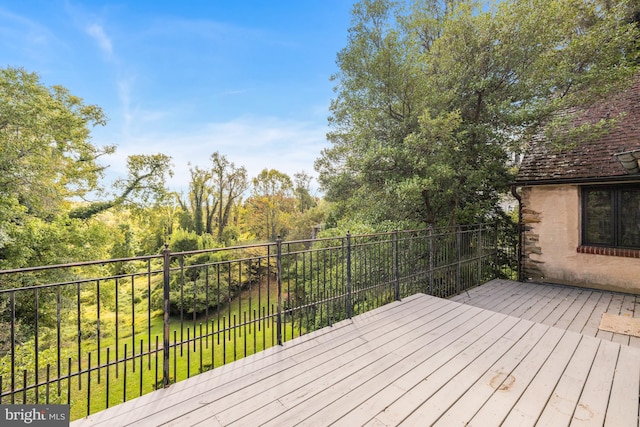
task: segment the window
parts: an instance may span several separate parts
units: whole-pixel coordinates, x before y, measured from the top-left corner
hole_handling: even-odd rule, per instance
[[[636,249],[640,249],[640,185],[625,185],[623,186],[604,186],[584,187],[582,191],[582,244],[586,245]]]

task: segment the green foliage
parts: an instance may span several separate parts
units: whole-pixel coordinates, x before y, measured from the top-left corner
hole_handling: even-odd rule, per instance
[[[125,207],[132,212],[153,203],[158,207],[167,204],[166,178],[171,175],[170,158],[162,154],[150,155],[133,155],[128,158],[128,176],[115,182],[114,189],[120,192],[110,200],[94,202],[77,202],[92,194],[105,196],[99,184],[105,170],[98,161],[100,157],[114,152],[114,146],[98,147],[91,143],[90,128],[97,125],[106,125],[106,118],[99,107],[87,104],[61,86],[46,87],[36,74],[17,68],[0,69],[0,268],[15,268],[105,258],[110,254],[109,247],[115,245],[112,253],[118,256],[136,254],[134,235],[128,236],[130,249],[125,251],[117,240],[121,233],[111,228],[116,225],[94,220],[97,215],[116,207]],[[109,241],[111,235],[116,236],[115,241]],[[129,224],[120,225],[133,229]]]
[[[180,216],[180,226],[187,230],[192,230],[199,235],[205,234],[216,235],[219,242],[224,242],[224,230],[229,226],[233,209],[241,200],[243,194],[249,186],[245,167],[237,167],[224,156],[215,151],[210,158],[213,165],[209,168],[202,168],[195,166],[190,168],[191,178],[187,200],[178,199],[182,209]]]
[[[180,228],[173,231],[169,245],[170,249],[174,252],[194,251],[199,249],[199,242],[198,235],[194,232],[190,231],[186,231]]]
[[[95,147],[90,143],[89,126],[105,125],[106,119],[98,106],[84,104],[81,99],[72,95],[63,86],[45,87],[36,75],[17,68],[0,69],[0,268],[15,268],[30,265],[39,265],[62,261],[71,258],[83,259],[83,251],[88,246],[81,241],[88,237],[87,242],[94,242],[105,236],[99,233],[97,239],[85,234],[82,225],[63,215],[68,198],[83,196],[96,188],[103,171],[97,160],[100,156],[113,152],[113,147]]]
[[[293,196],[293,183],[288,175],[274,169],[264,169],[253,181],[252,197],[247,201],[252,209],[251,231],[257,236],[264,240],[275,241],[278,236],[285,237],[289,224],[289,220],[295,210],[295,200]]]
[[[630,11],[637,10],[630,1],[607,3],[572,0],[510,0],[489,5],[468,1],[435,1],[397,2],[385,0],[363,0],[355,5],[347,46],[338,54],[339,73],[334,76],[336,96],[331,105],[331,147],[324,150],[315,165],[327,198],[337,204],[329,218],[333,226],[343,217],[374,224],[393,222],[447,225],[476,222],[499,215],[499,196],[506,192],[513,175],[506,162],[508,152],[520,152],[533,135],[539,135],[546,128],[553,137],[607,131],[605,122],[570,131],[556,123],[573,111],[598,100],[627,83],[637,68],[639,28],[630,18]]]
[[[110,230],[108,226],[98,221],[92,221],[88,223],[68,218],[63,215],[48,221],[32,216],[25,215],[21,220],[21,224],[14,226],[10,235],[10,240],[6,241],[4,247],[0,247],[0,268],[4,269],[55,264],[59,263],[101,259],[108,257],[107,249],[111,238]]]
[[[94,105],[88,105],[61,86],[45,87],[37,75],[18,68],[0,69],[0,194],[4,197],[15,195],[30,214],[45,218],[55,211],[66,198],[73,196],[82,196],[96,188],[104,169],[97,163],[98,157],[113,152],[113,147],[98,148],[90,143],[89,127],[106,124],[106,119],[101,109]]]

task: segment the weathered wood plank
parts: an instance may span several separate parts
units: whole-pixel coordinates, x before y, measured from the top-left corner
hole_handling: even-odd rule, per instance
[[[613,294],[609,293],[602,293],[601,297],[598,303],[594,308],[592,313],[584,327],[580,332],[581,334],[589,336],[596,336],[598,332],[602,313],[606,312],[610,308],[613,297]]]
[[[293,394],[278,399],[291,410],[269,420],[264,426],[279,425],[292,425],[300,423],[329,407],[335,408],[336,413],[345,409],[334,403],[339,397],[347,395],[362,384],[368,384],[375,389],[375,378],[380,376],[380,381],[385,385],[394,380],[394,378],[402,374],[397,372],[398,368],[420,365],[434,354],[439,354],[441,350],[449,348],[452,342],[464,335],[469,331],[475,328],[477,316],[457,316],[462,321],[454,321],[444,324],[422,339],[410,338],[406,345],[400,348],[392,346],[386,347],[387,355],[374,363],[364,364],[360,361],[360,369],[327,379],[328,383],[316,388],[317,393],[303,398]],[[245,417],[239,425],[252,425],[251,418]],[[328,418],[335,414],[326,414]],[[482,319],[478,319],[478,323],[482,323]],[[347,402],[350,406],[353,401]]]
[[[187,413],[224,396],[233,388],[241,389],[281,371],[295,368],[296,364],[334,347],[340,347],[343,352],[348,353],[350,349],[367,342],[361,338],[354,339],[351,333],[355,323],[364,336],[371,330],[391,332],[399,323],[408,322],[415,313],[423,311],[425,315],[433,313],[440,315],[447,313],[455,303],[444,305],[433,297],[422,298],[418,296],[384,306],[354,320],[346,320],[329,327],[287,342],[284,347],[273,347],[262,352],[206,372],[188,380],[178,382],[167,389],[159,390],[118,406],[117,412],[112,408],[79,420],[73,425],[98,425],[102,423],[113,425],[144,419],[151,413],[158,423],[173,419],[183,413]]]
[[[537,291],[527,284],[519,283],[516,285],[503,281],[492,281],[493,288],[500,283],[499,291],[494,291],[485,295],[481,298],[474,297],[470,298],[465,298],[465,293],[454,298],[458,298],[457,302],[461,302],[483,308],[492,307],[492,311],[500,312],[508,315],[512,309],[528,299],[533,294]],[[458,300],[462,298],[462,301]]]
[[[509,292],[514,292],[514,289],[518,288],[518,285],[514,285],[507,281],[500,279],[494,279],[482,285],[468,290],[450,298],[453,301],[461,303],[465,303],[467,301],[472,299],[475,303],[481,304],[492,297],[499,299],[501,299],[505,296],[502,294]]]
[[[598,339],[587,337],[582,337],[579,345],[565,370],[562,375],[536,425],[539,426],[546,426],[569,425],[572,418],[585,382],[587,378],[600,343]]]
[[[535,285],[526,287],[524,291],[517,296],[501,302],[494,301],[485,307],[494,311],[498,311],[505,314],[526,319],[527,318],[532,316],[534,314],[530,310],[535,307],[538,301],[551,292],[553,289],[549,287],[541,288]]]
[[[546,319],[556,310],[558,306],[566,297],[571,292],[567,287],[554,286],[550,288],[550,292],[544,295],[544,297],[538,301],[538,308],[532,316],[527,317],[528,320],[553,326],[553,323]]]
[[[410,416],[412,412],[431,396],[437,392],[438,386],[443,384],[443,380],[450,376],[452,368],[459,362],[463,362],[455,371],[463,370],[470,364],[466,350],[460,357],[453,358],[445,369],[435,371],[434,376],[418,376],[418,382],[405,393],[402,397],[386,407],[376,415],[375,422],[380,422],[386,425],[397,425]],[[482,351],[482,347],[489,353],[481,357],[478,363],[497,358],[512,350],[519,340],[513,340],[512,337],[524,337],[531,329],[532,325],[525,321],[519,321],[498,339],[493,346],[487,347],[485,342],[480,342],[472,354],[477,354],[476,351]],[[516,318],[508,318],[509,323],[513,322]],[[456,377],[463,375],[458,373]]]
[[[591,296],[594,291],[588,290],[582,290],[575,295],[575,299],[572,301],[566,301],[567,305],[566,308],[560,311],[560,316],[553,326],[559,327],[559,328],[567,330],[573,322],[575,318],[582,309],[584,305]]]
[[[351,405],[356,401],[356,407],[339,419],[341,425],[362,425],[371,420],[376,413],[385,412],[393,412],[394,405],[399,405],[399,408],[412,408],[413,399],[417,399],[418,404],[440,387],[448,382],[452,378],[464,375],[460,371],[464,369],[466,365],[487,357],[487,350],[504,353],[514,344],[514,340],[505,338],[505,334],[515,335],[514,330],[519,330],[519,336],[523,335],[530,329],[531,325],[514,318],[508,318],[502,315],[496,314],[491,320],[466,334],[467,342],[457,339],[439,353],[412,368],[396,379],[393,384],[399,387],[396,393],[383,399],[376,394],[376,389],[386,386],[385,382],[378,380],[376,387],[368,387],[364,385],[354,390],[351,396],[344,396],[339,399],[343,405]],[[332,408],[327,408],[318,414],[323,417],[328,415]],[[431,387],[431,391],[420,388],[426,384]]]
[[[632,317],[636,318],[640,318],[640,297],[634,295],[629,297],[632,302]],[[629,345],[633,347],[640,348],[640,337],[630,337]]]
[[[554,296],[558,294],[560,290],[560,287],[551,286],[541,287],[536,285],[534,286],[530,286],[530,291],[526,296],[526,300],[521,303],[508,313],[510,315],[529,320],[536,316],[537,313],[547,304],[554,299]],[[486,309],[492,309],[490,305]]]
[[[365,343],[346,352],[339,348],[298,363],[287,371],[285,375],[271,376],[260,383],[238,391],[238,397],[227,395],[217,401],[208,403],[197,411],[184,417],[185,422],[198,418],[214,416],[224,424],[231,423],[255,414],[261,422],[279,414],[270,413],[260,406],[277,400],[281,405],[271,405],[270,410],[278,410],[292,406],[286,399],[303,399],[311,396],[327,387],[338,378],[349,375],[353,370],[357,371],[362,364],[379,362],[386,354],[382,349],[386,347],[393,348],[405,342],[420,343],[419,338],[425,336],[424,343],[428,343],[431,336],[438,337],[432,331],[441,327],[448,331],[456,327],[456,323],[483,313],[480,309],[468,310],[458,305],[452,308],[441,309],[419,316],[404,316],[404,320],[409,320],[400,328],[390,329],[376,328],[363,334],[354,327],[354,337],[364,338]]]
[[[577,405],[570,426],[603,426],[615,370],[615,366],[617,362],[620,349],[620,345],[614,343],[603,341],[600,345]]]
[[[579,311],[575,315],[566,329],[574,332],[581,333],[589,321],[590,317],[594,314],[594,311],[598,304],[601,298],[602,294],[601,292],[590,292],[589,296]]]
[[[470,424],[480,426],[494,423],[498,424],[503,421],[543,365],[552,350],[563,336],[564,331],[551,327],[529,352],[520,359],[516,368],[512,371],[496,372],[496,378],[503,378],[502,382],[496,387],[495,391],[491,397],[474,416],[470,421]]]
[[[619,315],[622,302],[622,296],[619,294],[611,294],[611,302],[607,308],[604,312],[615,315]],[[598,338],[609,341],[613,341],[615,334],[611,331],[598,329],[597,333],[594,335]],[[601,313],[599,317],[602,317]]]
[[[534,426],[537,421],[559,380],[580,342],[581,338],[579,334],[567,332],[562,339],[554,349],[549,357],[545,362],[539,373],[536,375],[504,421],[503,426]]]
[[[493,348],[489,348],[485,353],[470,364],[454,378],[445,385],[434,391],[419,407],[403,420],[403,424],[410,425],[424,421],[426,425],[436,424],[443,425],[465,424],[486,402],[496,389],[511,387],[510,374],[516,367],[522,357],[531,351],[549,331],[549,327],[539,324],[534,324],[524,336],[504,351],[497,351]],[[458,419],[443,420],[442,414],[456,413]],[[464,400],[463,408],[461,412],[451,409]]]
[[[622,295],[622,300],[620,306],[619,315],[626,317],[633,318],[634,305],[634,301],[635,297],[630,295]],[[626,346],[630,345],[630,335],[614,333],[612,340],[614,342],[616,342]]]
[[[627,347],[621,347],[616,367],[605,419],[605,426],[613,427],[638,425],[638,395],[640,392],[640,350],[635,348]]]

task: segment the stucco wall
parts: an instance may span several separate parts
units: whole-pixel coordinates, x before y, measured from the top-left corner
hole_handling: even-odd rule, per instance
[[[542,185],[521,188],[523,224],[523,267],[525,280],[572,285],[640,294],[640,259],[636,258],[579,253],[577,249],[580,244],[580,194],[579,187],[574,185]]]

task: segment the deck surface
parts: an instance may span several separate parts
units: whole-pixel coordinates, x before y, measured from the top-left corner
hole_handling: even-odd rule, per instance
[[[326,426],[393,426],[460,425],[637,426],[640,383],[640,348],[635,348],[637,339],[622,338],[598,332],[593,313],[605,307],[618,306],[619,312],[631,306],[624,295],[587,291],[574,297],[570,288],[493,281],[451,300],[418,294],[290,341],[283,346],[272,348],[74,422],[72,426],[170,425],[175,426]]]
[[[560,285],[525,283],[502,280],[495,280],[451,298],[451,300],[552,326],[622,344],[640,348],[640,338],[632,336],[604,331],[598,329],[603,313],[640,319],[640,296]]]

